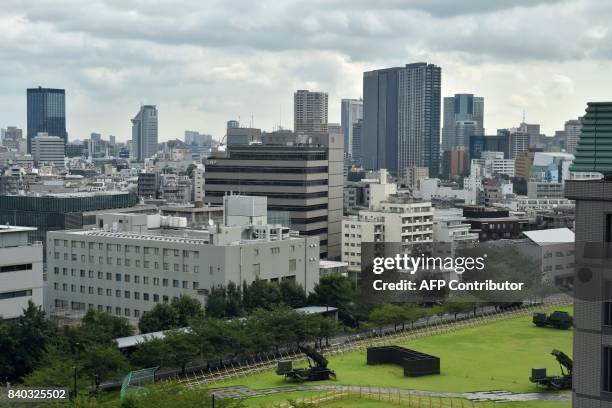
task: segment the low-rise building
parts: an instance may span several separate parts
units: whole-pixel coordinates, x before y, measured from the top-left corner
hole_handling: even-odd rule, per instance
[[[204,303],[211,287],[231,283],[250,283],[257,279],[271,281],[294,280],[308,291],[313,289],[319,278],[319,240],[317,236],[302,237],[285,227],[267,224],[265,205],[245,202],[254,197],[227,196],[225,200],[225,223],[212,225],[207,231],[162,227],[159,215],[109,214],[99,215],[98,223],[103,229],[89,230],[59,231],[49,233],[47,238],[48,288],[45,304],[51,314],[80,316],[89,309],[108,312],[127,317],[133,321],[160,302],[166,302],[185,293]]]
[[[0,230],[0,319],[12,319],[20,316],[30,301],[39,306],[43,306],[43,247],[41,242],[29,242],[28,235],[34,228],[1,225]]]

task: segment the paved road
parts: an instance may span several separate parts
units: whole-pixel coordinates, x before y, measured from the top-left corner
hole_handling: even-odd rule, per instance
[[[389,394],[414,395],[418,396],[442,398],[461,398],[471,400],[475,402],[480,402],[484,401],[506,403],[504,402],[545,401],[571,401],[571,394],[569,391],[565,392],[545,392],[523,393],[514,393],[507,391],[491,391],[460,393],[438,392],[382,387],[365,387],[345,385],[296,385],[298,386],[276,387],[256,390],[243,386],[228,387],[216,389],[213,392],[217,398],[247,398],[258,397],[282,393],[301,391],[351,391],[356,393]]]

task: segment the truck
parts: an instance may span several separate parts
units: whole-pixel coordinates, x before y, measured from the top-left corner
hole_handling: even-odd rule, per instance
[[[572,380],[573,362],[571,358],[561,351],[554,349],[551,353],[559,363],[561,368],[561,375],[553,376],[548,376],[546,368],[533,368],[530,380],[533,383],[551,390],[562,390],[571,389],[572,385]]]
[[[538,327],[553,327],[553,328],[566,330],[573,326],[573,319],[571,315],[567,312],[561,311],[555,311],[549,315],[541,312],[537,312],[533,314],[533,323]]]

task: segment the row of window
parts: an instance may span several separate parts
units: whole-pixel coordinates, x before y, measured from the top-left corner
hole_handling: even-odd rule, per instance
[[[26,270],[30,270],[32,269],[32,265],[33,264],[30,263],[26,264],[21,264],[4,266],[0,267],[0,273],[9,272],[13,272]]]
[[[106,278],[107,281],[113,281],[140,284],[141,282],[141,275],[135,275],[107,272],[97,271],[97,279],[102,280]],[[93,270],[88,270],[87,273],[84,269],[80,269],[78,275],[76,269],[72,268],[70,271],[70,276],[75,277],[79,276],[82,278],[94,279],[96,275]],[[142,276],[142,283],[146,285],[149,284],[151,278],[148,276]],[[160,278],[158,277],[153,277],[152,280],[154,286],[159,286]],[[53,271],[54,275],[60,275],[59,267],[54,267]],[[68,272],[67,268],[62,268],[62,276],[68,276]],[[164,282],[168,283],[168,278],[161,278],[162,286],[169,286],[162,283]],[[211,265],[210,270],[210,274],[213,275],[213,268]],[[216,269],[220,272],[220,267]]]
[[[121,298],[139,300],[150,301],[151,298],[149,293],[144,292],[141,299],[141,292],[137,291],[133,291],[98,287],[80,285],[70,284],[64,283],[54,282],[54,290],[59,291],[78,293],[93,295]],[[172,285],[173,288],[182,289],[189,289],[189,281],[185,281],[173,280]],[[199,286],[199,282],[192,282],[192,290],[198,290]],[[159,295],[153,293],[152,300],[155,302],[159,301]],[[168,282],[166,282],[161,286],[168,286]]]
[[[112,244],[108,243],[107,244],[101,243],[89,242],[87,246],[85,241],[74,241],[55,239],[54,242],[55,247],[61,247],[59,246],[84,249],[87,247],[91,250],[95,249],[119,252],[130,253],[134,253],[138,254],[142,252],[146,255],[150,254],[159,255],[160,253],[160,248],[154,247],[143,247],[135,245]],[[164,248],[162,252],[164,256],[181,256],[185,258],[191,258],[199,259],[199,251],[195,251],[174,249]]]
[[[136,260],[108,257],[99,256],[97,260],[100,265],[106,264],[111,265],[131,267],[139,268],[143,267],[146,269],[153,269],[160,270],[160,263],[156,261],[152,262],[147,260],[142,261],[140,260]],[[84,254],[79,257],[75,254],[71,254],[70,260],[68,257],[68,253],[63,253],[63,260],[66,261],[78,262],[85,263],[87,258],[90,264],[96,263],[95,257],[91,255],[86,258]],[[193,271],[193,273],[199,273],[199,266],[195,265],[191,266],[186,264],[182,264],[174,263],[172,267],[173,271],[178,272],[182,269],[183,272],[188,272]],[[163,271],[170,271],[170,263],[163,262],[161,263]],[[61,260],[61,252],[54,252],[54,260]]]
[[[28,290],[24,290],[8,292],[0,293],[0,300],[16,298],[23,297],[32,296],[32,290],[30,289]]]

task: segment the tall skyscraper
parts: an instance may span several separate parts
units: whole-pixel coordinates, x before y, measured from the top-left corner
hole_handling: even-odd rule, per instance
[[[66,122],[65,111],[65,89],[59,89],[43,88],[39,86],[38,88],[27,88],[27,151],[31,154],[31,147],[32,139],[36,137],[39,132],[46,133],[51,136],[58,136],[67,142]]]
[[[580,118],[576,120],[569,120],[565,122],[564,129],[566,140],[566,152],[568,153],[575,154],[578,141],[582,127],[582,122]]]
[[[362,143],[364,167],[374,170],[385,168],[395,175],[403,177],[409,167],[428,167],[430,176],[434,177],[439,174],[440,152],[440,128],[441,68],[435,65],[420,62],[398,67],[365,72],[363,81],[364,109],[364,119]]]
[[[363,118],[363,99],[342,99],[341,104],[341,120],[342,132],[344,136],[344,146],[345,156],[351,158],[355,156],[353,149],[353,125],[359,120]]]
[[[448,151],[452,149],[461,147],[468,148],[470,134],[465,134],[465,127],[457,131],[458,125],[473,121],[474,125],[471,130],[473,135],[484,135],[484,98],[480,97],[476,97],[472,94],[456,94],[452,97],[445,97],[444,102],[442,140],[442,151]]]
[[[294,93],[294,130],[296,133],[305,132],[327,132],[328,128],[328,94],[324,92],[313,92],[306,90],[299,90]]]
[[[363,152],[362,148],[363,138],[363,119],[359,119],[353,124],[352,129],[353,138],[352,143],[353,144],[352,151],[352,155],[353,161],[360,165],[362,164],[363,160]]]
[[[132,141],[133,151],[132,155],[136,160],[141,161],[152,156],[157,153],[158,133],[158,113],[155,105],[142,105],[139,111],[131,121],[132,123]]]

